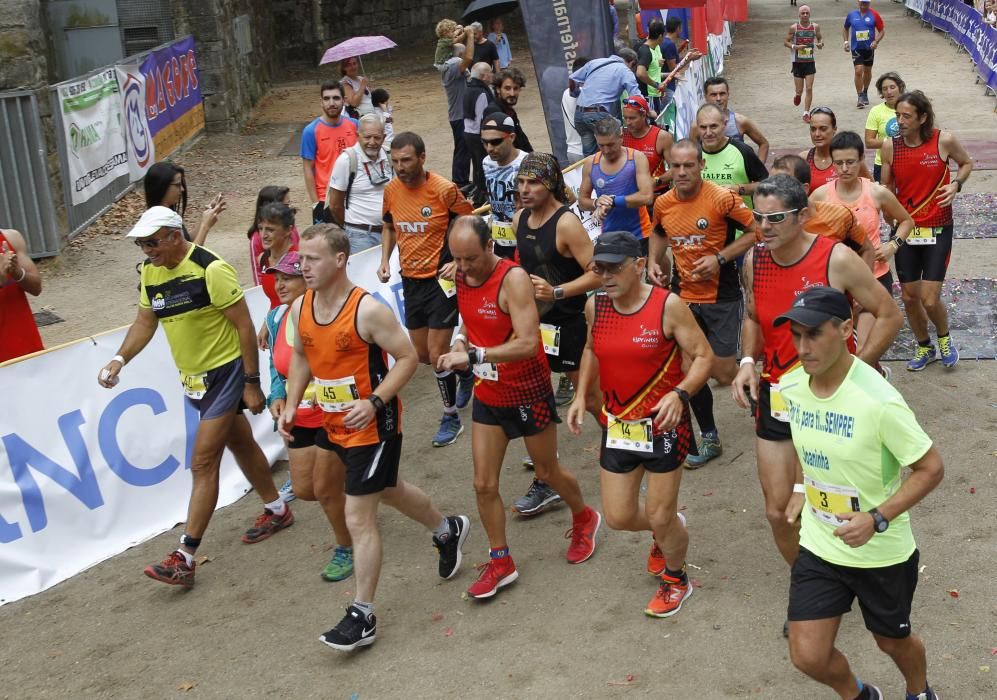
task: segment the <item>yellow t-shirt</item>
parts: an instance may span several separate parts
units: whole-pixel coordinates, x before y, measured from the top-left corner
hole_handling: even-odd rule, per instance
[[[191,375],[208,372],[241,356],[238,332],[221,311],[242,299],[244,295],[233,268],[215,254],[192,243],[186,256],[175,268],[153,266],[148,262],[142,267],[139,304],[143,308],[152,309],[164,329],[176,364],[181,373]]]

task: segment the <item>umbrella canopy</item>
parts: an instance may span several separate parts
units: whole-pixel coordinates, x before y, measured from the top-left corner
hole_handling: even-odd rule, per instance
[[[482,21],[514,10],[519,4],[517,0],[474,0],[467,7],[462,16],[462,19],[468,22],[475,21]]]
[[[361,56],[378,51],[396,47],[396,43],[384,36],[365,36],[363,37],[354,37],[338,44],[326,50],[320,62],[321,65],[339,61],[356,56]]]

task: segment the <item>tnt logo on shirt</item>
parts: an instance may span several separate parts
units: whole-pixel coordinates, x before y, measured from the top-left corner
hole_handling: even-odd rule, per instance
[[[706,236],[695,234],[694,235],[684,236],[671,236],[670,239],[673,246],[678,247],[701,247],[705,240]]]
[[[396,222],[395,226],[400,233],[413,234],[422,234],[426,233],[430,222]]]

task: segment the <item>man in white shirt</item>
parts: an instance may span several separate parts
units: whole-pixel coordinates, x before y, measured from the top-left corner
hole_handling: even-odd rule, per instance
[[[350,241],[351,254],[381,245],[383,196],[385,185],[394,177],[389,153],[383,147],[385,136],[384,126],[379,117],[371,114],[360,117],[358,129],[358,143],[343,152],[336,160],[330,178],[326,200],[334,221],[343,227]]]

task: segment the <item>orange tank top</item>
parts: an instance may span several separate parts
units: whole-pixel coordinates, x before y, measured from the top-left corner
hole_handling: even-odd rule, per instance
[[[843,205],[852,211],[865,232],[867,238],[874,249],[878,250],[881,244],[879,231],[880,227],[880,212],[871,194],[872,181],[867,178],[858,178],[862,186],[860,196],[854,202],[846,202],[839,197],[837,190],[840,180],[833,180],[827,189],[827,201]],[[890,269],[887,263],[876,261],[874,265],[874,276],[878,278],[888,273]]]
[[[376,444],[401,433],[401,400],[397,397],[385,402],[386,406],[367,427],[354,431],[343,425],[352,401],[366,399],[383,381],[388,372],[387,355],[380,347],[364,340],[357,331],[357,317],[359,306],[367,292],[356,286],[350,291],[341,309],[333,320],[325,324],[318,323],[314,315],[314,290],[307,290],[303,298],[299,320],[299,334],[314,380],[317,406],[323,411],[323,425],[331,442],[342,447],[356,447]]]

